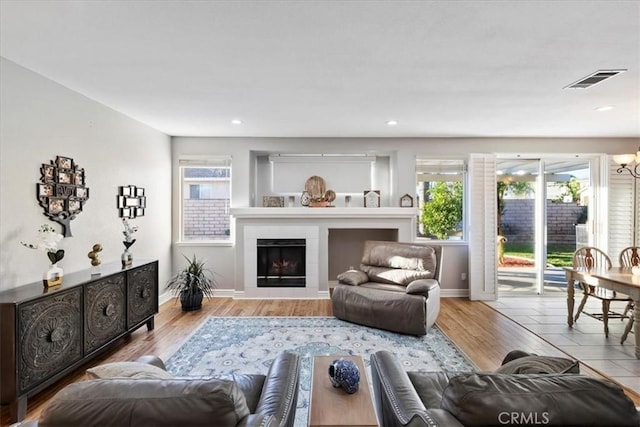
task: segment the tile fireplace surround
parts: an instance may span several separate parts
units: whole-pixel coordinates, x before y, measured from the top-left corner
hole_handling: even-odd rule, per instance
[[[335,281],[335,277],[328,277],[329,265],[329,231],[364,229],[386,229],[397,230],[398,241],[413,241],[415,237],[417,208],[306,208],[231,208],[231,214],[236,220],[236,248],[235,283],[239,284],[234,293],[234,298],[297,298],[304,299],[329,297],[329,281]],[[306,286],[298,288],[285,287],[267,288],[257,288],[257,239],[271,239],[274,238],[306,239]]]

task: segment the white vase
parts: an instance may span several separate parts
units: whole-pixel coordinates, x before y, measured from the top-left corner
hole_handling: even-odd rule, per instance
[[[51,264],[49,269],[43,274],[43,283],[45,287],[52,287],[57,286],[62,284],[63,278],[63,269],[57,266],[57,264]]]
[[[127,267],[132,265],[133,258],[133,254],[130,252],[128,248],[122,253],[121,257],[122,267]]]

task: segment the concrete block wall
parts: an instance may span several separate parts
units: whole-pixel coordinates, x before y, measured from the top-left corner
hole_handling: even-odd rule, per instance
[[[188,199],[184,201],[183,217],[184,235],[185,240],[192,239],[197,240],[218,239],[230,234],[229,199]]]
[[[535,208],[533,199],[505,199],[505,210],[502,219],[502,232],[508,238],[510,243],[534,243],[534,216]],[[565,244],[572,245],[576,243],[576,224],[582,214],[584,208],[576,203],[556,203],[546,200],[547,222],[547,244]]]

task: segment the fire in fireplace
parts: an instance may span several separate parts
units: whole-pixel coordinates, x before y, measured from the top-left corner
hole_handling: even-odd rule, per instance
[[[305,287],[306,283],[305,273],[306,239],[257,239],[257,287]]]

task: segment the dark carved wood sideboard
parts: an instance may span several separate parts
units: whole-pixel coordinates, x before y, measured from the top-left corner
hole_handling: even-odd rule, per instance
[[[135,261],[132,266],[123,269],[119,263],[103,265],[101,274],[92,276],[89,269],[65,275],[62,286],[54,288],[43,288],[42,281],[8,290],[0,293],[0,388],[0,399],[2,404],[9,404],[12,422],[21,421],[26,416],[27,398],[42,390],[107,348],[114,342],[146,324],[148,330],[154,329],[154,316],[158,311],[158,261]]]

